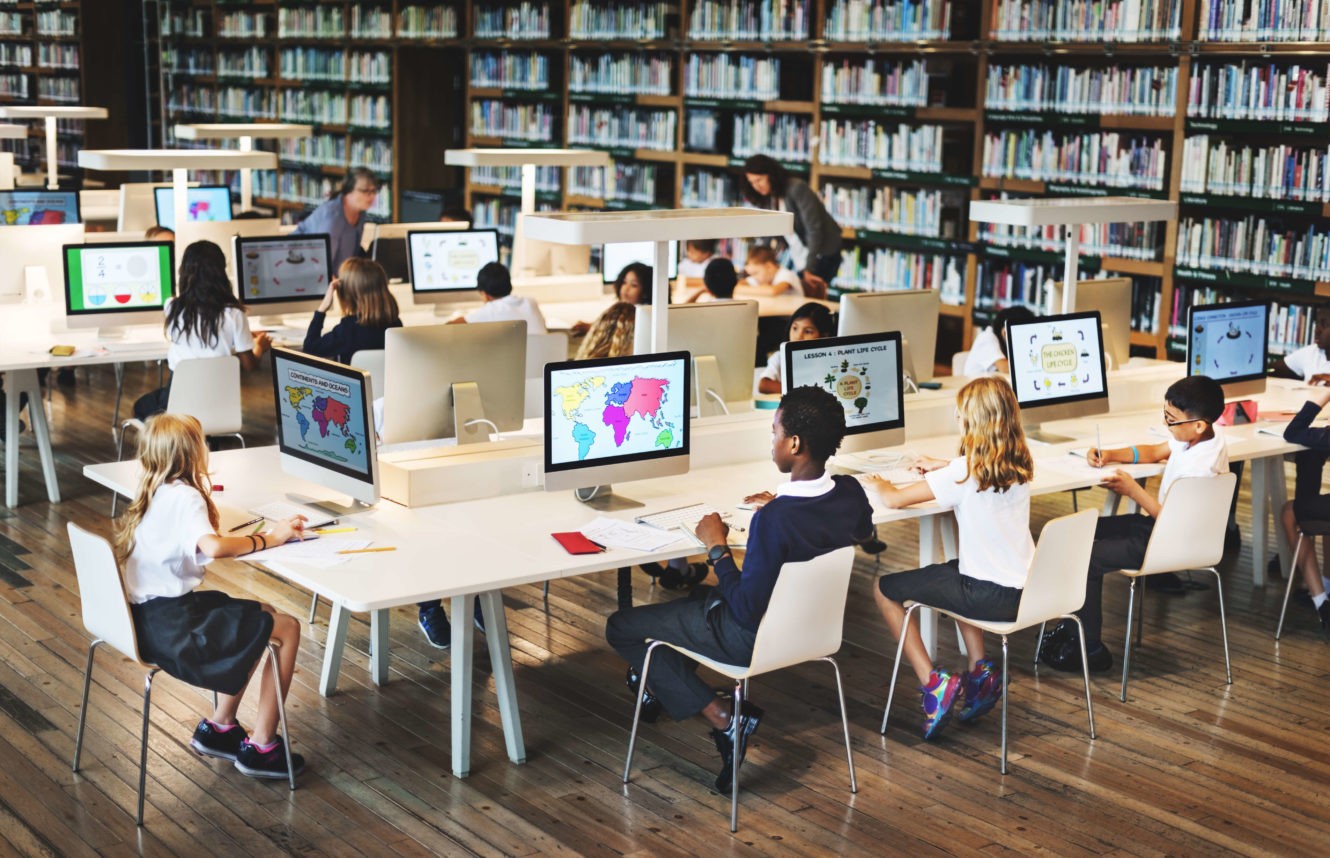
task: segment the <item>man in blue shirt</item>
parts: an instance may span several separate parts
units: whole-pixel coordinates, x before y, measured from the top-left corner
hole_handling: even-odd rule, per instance
[[[371,170],[358,166],[348,172],[337,195],[320,205],[298,224],[294,232],[298,234],[329,234],[331,239],[332,267],[335,276],[343,260],[362,255],[361,244],[366,212],[373,207],[382,183]]]
[[[752,518],[743,567],[739,569],[727,545],[728,526],[714,513],[701,519],[695,532],[705,544],[718,582],[710,591],[690,598],[618,611],[608,619],[606,639],[630,665],[628,683],[635,691],[650,640],[669,641],[726,664],[750,664],[757,630],[766,611],[783,563],[805,561],[865,539],[873,529],[871,508],[861,485],[853,477],[827,475],[824,465],[845,436],[844,407],[828,392],[816,387],[800,387],[785,395],[773,417],[772,458],[779,471],[792,479],[774,492],[752,497],[766,503]],[[733,743],[738,740],[741,762],[749,735],[755,730],[764,712],[746,701],[738,718],[731,719],[732,700],[719,698],[695,672],[697,664],[669,647],[654,650],[648,692],[643,701],[642,720],[654,721],[663,707],[676,722],[700,714],[712,727],[711,733],[722,760],[716,791],[729,791]]]

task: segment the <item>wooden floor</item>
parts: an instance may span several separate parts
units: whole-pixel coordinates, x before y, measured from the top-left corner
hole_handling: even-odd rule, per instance
[[[20,507],[0,513],[0,854],[320,854],[643,855],[735,853],[806,854],[1262,854],[1321,854],[1330,813],[1330,726],[1325,695],[1330,652],[1308,606],[1294,604],[1283,642],[1272,641],[1283,583],[1252,588],[1247,545],[1223,567],[1235,684],[1225,686],[1214,590],[1147,600],[1145,634],[1126,705],[1117,701],[1117,673],[1094,677],[1097,740],[1088,741],[1079,679],[1029,668],[1033,632],[1014,638],[1010,713],[1011,773],[998,775],[999,710],[971,728],[955,724],[934,744],[920,741],[914,680],[902,678],[895,723],[885,738],[877,733],[894,646],[871,602],[874,560],[859,556],[841,654],[860,792],[849,794],[832,678],[824,664],[806,665],[753,683],[752,695],[768,711],[743,769],[739,833],[728,834],[728,799],[710,792],[718,761],[701,722],[644,726],[632,784],[619,782],[631,711],[621,663],[602,640],[604,621],[614,604],[613,573],[557,582],[546,606],[536,585],[505,593],[529,762],[517,767],[506,759],[484,648],[478,649],[478,705],[472,775],[456,780],[449,769],[449,676],[405,609],[393,613],[392,684],[375,690],[366,671],[367,622],[353,619],[339,694],[322,700],[316,690],[327,617],[306,631],[288,711],[295,746],[310,762],[297,790],[252,780],[188,750],[190,731],[207,706],[202,693],[164,677],[154,687],[146,826],[137,831],[133,819],[142,676],[128,661],[105,652],[98,658],[82,773],[69,772],[87,639],[65,536],[66,520],[107,530],[108,495],[81,478],[82,465],[111,458],[109,371],[80,372],[76,387],[58,387],[51,402],[64,503],[47,504],[34,450],[24,451]],[[223,561],[210,567],[209,585],[265,600],[303,617],[309,595],[244,564]],[[260,372],[245,379],[250,444],[272,443],[266,376]],[[884,568],[911,568],[916,554],[915,527],[885,527]],[[1108,581],[1106,641],[1120,658],[1126,586]],[[127,390],[141,392],[155,382],[156,371],[135,365],[127,373]],[[1068,498],[1039,502],[1037,523],[1068,510]],[[956,664],[954,636],[946,634],[940,658]],[[638,600],[675,598],[640,584]],[[1244,536],[1250,532],[1245,495],[1240,510]]]

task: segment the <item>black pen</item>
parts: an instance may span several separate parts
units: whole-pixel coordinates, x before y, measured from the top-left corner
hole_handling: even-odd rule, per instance
[[[606,546],[592,540],[588,539],[588,542],[595,546],[603,552],[607,550]]]
[[[233,533],[239,530],[259,523],[265,521],[265,517],[259,516],[229,529],[227,533]]]

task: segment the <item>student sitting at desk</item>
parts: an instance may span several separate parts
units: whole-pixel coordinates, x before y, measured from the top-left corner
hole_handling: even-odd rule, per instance
[[[723,258],[714,258],[708,264],[703,274],[702,287],[686,298],[685,303],[700,303],[732,299],[738,282],[738,277],[731,260]]]
[[[267,333],[252,334],[242,306],[235,296],[226,272],[225,255],[219,246],[209,241],[197,241],[187,247],[180,258],[177,295],[165,304],[165,330],[170,343],[167,355],[168,367],[173,371],[181,360],[222,356],[234,354],[239,358],[243,370],[254,370],[259,364],[259,358],[270,348],[271,340]],[[139,421],[166,409],[170,386],[169,381],[167,386],[140,397],[134,404],[134,415]]]
[[[1315,477],[1313,484],[1304,485],[1303,468],[1299,467],[1296,497],[1284,505],[1281,519],[1290,545],[1298,545],[1299,523],[1311,521],[1321,522],[1330,521],[1330,495],[1320,493],[1321,473],[1318,469],[1308,474]],[[1300,444],[1319,454],[1323,460],[1326,453],[1330,453],[1330,429],[1312,428],[1311,424],[1330,400],[1330,386],[1310,391],[1306,402],[1284,431],[1284,439],[1292,443]],[[1315,554],[1314,539],[1308,538],[1303,541],[1298,557],[1293,558],[1292,569],[1300,571],[1323,630],[1330,629],[1330,602],[1327,598],[1330,580],[1322,576]]]
[[[982,377],[968,383],[957,393],[957,419],[963,455],[948,462],[928,459],[924,480],[901,489],[878,477],[867,478],[890,508],[899,508],[936,499],[941,508],[954,510],[957,521],[959,558],[912,571],[881,576],[874,591],[875,600],[893,635],[899,640],[906,613],[904,602],[911,599],[976,619],[1006,621],[1016,617],[1035,547],[1029,530],[1030,482],[1033,477],[1033,461],[1026,442],[1015,395],[1005,379]],[[1002,695],[1001,674],[985,656],[982,629],[958,621],[968,654],[969,668],[961,677],[933,666],[917,624],[910,625],[903,649],[921,684],[923,699],[923,738],[933,739],[948,721],[954,705],[963,699],[959,714],[961,722],[971,721],[990,710]]]
[[[844,409],[832,395],[815,387],[800,387],[784,396],[773,420],[772,458],[779,471],[792,479],[777,490],[775,497],[752,516],[742,571],[738,567],[727,544],[728,526],[714,513],[701,519],[695,533],[705,544],[719,584],[703,595],[617,611],[607,622],[606,639],[629,664],[628,683],[635,691],[650,640],[668,640],[725,663],[741,665],[750,663],[756,634],[784,563],[805,561],[855,542],[872,528],[871,510],[862,487],[852,477],[828,475],[824,466],[845,435]],[[742,712],[731,718],[733,702],[719,698],[695,672],[697,665],[665,646],[654,651],[648,691],[642,702],[641,721],[654,722],[663,707],[676,722],[700,714],[711,726],[711,735],[723,763],[714,788],[724,793],[730,788],[734,742],[738,742],[741,763],[748,738],[757,727],[764,711],[745,700]]]
[[[166,227],[159,225],[154,225],[145,230],[144,239],[148,241],[175,241],[175,236],[174,231]]]
[[[830,310],[823,304],[816,302],[808,302],[797,309],[791,317],[788,338],[788,342],[798,342],[835,336],[836,326]],[[780,393],[782,389],[782,367],[783,349],[777,348],[769,357],[767,366],[758,380],[759,393],[770,394]]]
[[[576,354],[575,360],[631,355],[633,350],[636,310],[635,305],[620,301],[613,304],[603,313],[591,327]]]
[[[684,249],[684,257],[678,262],[678,274],[679,278],[696,279],[701,279],[704,275],[707,265],[715,258],[718,240],[714,239],[690,239],[685,242]]]
[[[756,245],[749,249],[744,267],[747,277],[743,282],[741,291],[744,296],[774,296],[788,293],[798,296],[804,296],[803,283],[796,273],[780,265],[774,250],[768,246]]]
[[[471,310],[460,317],[449,321],[449,324],[506,321],[526,321],[528,335],[546,334],[547,330],[544,318],[536,302],[524,296],[514,294],[510,274],[505,266],[497,262],[491,262],[482,267],[477,274],[477,289],[481,294],[484,302],[481,307]]]
[[[1223,437],[1214,432],[1214,423],[1224,410],[1224,392],[1218,383],[1206,376],[1189,376],[1174,383],[1166,390],[1163,418],[1171,439],[1163,443],[1108,450],[1089,449],[1087,459],[1094,468],[1113,463],[1135,464],[1167,461],[1156,499],[1126,472],[1119,469],[1105,476],[1102,485],[1134,501],[1142,512],[1099,519],[1091,555],[1085,604],[1078,613],[1086,637],[1085,648],[1088,670],[1099,673],[1111,669],[1114,659],[1101,640],[1102,620],[1102,579],[1105,574],[1119,570],[1139,568],[1160,510],[1174,481],[1182,477],[1211,477],[1229,472],[1227,448]],[[1040,641],[1039,661],[1057,670],[1081,672],[1081,658],[1075,623],[1064,619]],[[1164,579],[1163,592],[1185,593],[1180,580],[1168,573],[1146,577]]]
[[[462,207],[444,208],[439,217],[439,222],[460,222],[470,224],[473,218],[470,211]]]
[[[1330,359],[1326,356],[1330,347],[1330,306],[1323,305],[1316,308],[1313,319],[1313,342],[1273,362],[1273,374],[1278,377],[1297,379],[1314,386],[1330,385]],[[1286,532],[1295,522],[1294,504],[1314,505],[1320,494],[1323,472],[1330,450],[1323,447],[1310,447],[1294,454],[1295,472],[1295,484],[1294,499],[1286,505],[1281,514]],[[1282,573],[1277,555],[1269,562],[1271,577],[1279,577]],[[1237,471],[1241,463],[1236,463],[1233,470]]]
[[[634,262],[625,266],[618,274],[613,284],[616,300],[631,305],[650,305],[652,301],[652,283],[654,275],[652,267],[640,262]],[[591,327],[590,323],[579,321],[570,328],[571,335],[576,336],[585,335]]]
[[[376,261],[362,258],[351,258],[342,263],[337,277],[331,282],[319,307],[311,319],[303,344],[303,352],[347,364],[358,350],[383,350],[386,328],[402,327],[397,302],[388,289],[386,272]],[[322,328],[335,295],[344,316],[333,330],[324,335]]]
[[[967,377],[977,377],[995,372],[1005,374],[1009,372],[1005,331],[1007,323],[1023,323],[1036,319],[1036,314],[1023,305],[1013,304],[999,311],[995,317],[991,326],[985,329],[975,337],[965,362],[962,374]]]

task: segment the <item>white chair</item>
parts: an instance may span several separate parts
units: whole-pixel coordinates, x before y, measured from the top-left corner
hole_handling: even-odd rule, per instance
[[[144,681],[142,727],[136,825],[143,825],[150,703],[153,678],[160,668],[143,660],[138,651],[133,618],[111,545],[103,538],[69,522],[68,531],[78,582],[84,627],[95,639],[89,644],[72,771],[79,772],[81,754],[95,651],[104,642],[133,660],[147,671]],[[283,737],[287,735],[286,750],[289,788],[296,789],[278,669],[277,641],[270,641],[266,649],[278,702],[279,720]]]
[[[1010,634],[1038,625],[1042,628],[1043,624],[1052,619],[1070,619],[1080,626],[1080,620],[1074,613],[1084,602],[1091,550],[1098,516],[1094,510],[1086,510],[1055,519],[1047,523],[1042,532],[1026,578],[1016,619],[1010,622],[976,620],[934,607],[936,611],[1002,637],[1002,665],[1001,774],[1007,774],[1008,644]],[[916,610],[930,606],[912,601],[907,608],[889,688],[889,694],[880,731],[885,735],[903,650],[903,644],[910,620]],[[1090,739],[1096,738],[1083,633],[1080,640]]]
[[[951,361],[952,376],[963,376],[966,362],[970,353],[969,350],[962,350],[953,354]]]
[[[1232,677],[1221,578],[1214,567],[1222,558],[1230,504],[1236,487],[1237,477],[1232,472],[1214,477],[1189,477],[1176,480],[1170,488],[1152,532],[1140,570],[1118,570],[1130,578],[1130,587],[1123,660],[1123,668],[1120,700],[1125,703],[1130,661],[1132,623],[1137,591],[1136,580],[1147,575],[1194,570],[1214,574],[1225,661],[1227,684],[1232,684]],[[1141,642],[1142,618],[1137,617],[1137,645]]]
[[[525,376],[524,417],[529,418],[541,416],[543,411],[543,386],[544,368],[547,363],[568,361],[569,338],[567,331],[556,331],[551,333],[528,335],[527,342]]]
[[[1299,567],[1297,561],[1302,541],[1306,538],[1309,542],[1309,551],[1315,552],[1315,538],[1330,536],[1330,522],[1322,521],[1306,521],[1298,523],[1299,533],[1292,556],[1291,567],[1286,573],[1287,582],[1278,624],[1274,638],[1278,641],[1281,637],[1287,608],[1291,595],[1294,579],[1299,576]]]
[[[385,349],[361,350],[354,353],[351,358],[350,365],[356,368],[365,370],[371,377],[371,399],[381,396],[381,390],[384,384],[385,362]]]
[[[643,694],[647,687],[652,654],[658,646],[667,646],[734,681],[733,705],[735,714],[740,713],[749,678],[816,659],[829,662],[835,674],[850,777],[851,793],[857,792],[843,692],[838,665],[832,655],[841,648],[845,608],[854,559],[854,547],[850,546],[826,553],[809,561],[783,564],[766,612],[758,628],[750,664],[746,666],[723,664],[666,641],[651,641],[643,666],[623,777],[624,784],[628,784]],[[731,832],[737,831],[739,747],[735,742],[731,791]]]

